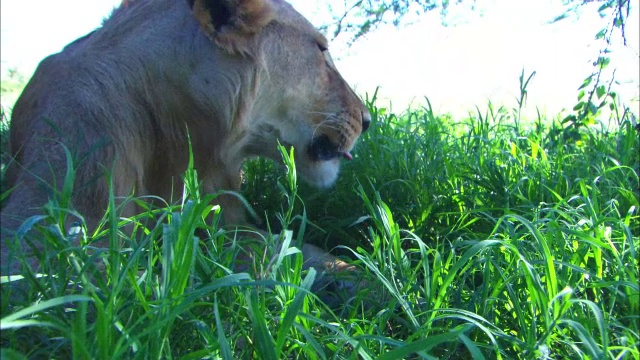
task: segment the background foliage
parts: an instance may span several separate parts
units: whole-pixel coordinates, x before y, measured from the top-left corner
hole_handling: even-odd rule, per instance
[[[413,13],[419,15],[429,11],[439,9],[442,16],[443,23],[447,24],[447,14],[451,6],[468,6],[475,8],[476,3],[481,0],[355,0],[348,0],[339,7],[328,4],[331,8],[333,15],[333,20],[322,27],[335,37],[342,34],[349,36],[354,40],[374,30],[383,24],[388,23],[399,26],[405,23],[406,15]],[[620,35],[624,37],[626,21],[628,17],[631,6],[630,0],[562,0],[566,10],[551,21],[559,21],[573,15],[586,5],[594,3],[599,3],[598,11],[602,17],[611,16],[611,23],[620,31]]]
[[[1,355],[16,358],[294,358],[315,359],[338,358],[388,359],[409,358],[531,358],[638,359],[640,297],[637,249],[640,245],[638,214],[638,122],[622,105],[614,103],[614,116],[607,121],[578,128],[579,137],[568,136],[561,119],[538,119],[525,126],[518,107],[510,109],[489,104],[463,120],[434,114],[429,107],[396,114],[375,105],[375,94],[367,100],[374,121],[357,148],[354,160],[345,164],[338,185],[323,193],[298,183],[290,153],[283,152],[287,171],[265,160],[251,161],[245,168],[244,194],[275,237],[221,228],[214,195],[199,194],[197,173],[191,168],[185,176],[186,197],[176,206],[153,209],[134,218],[122,218],[112,205],[101,228],[92,234],[59,232],[61,222],[71,213],[50,204],[42,208],[46,225],[35,225],[47,247],[38,275],[25,263],[22,278],[2,279]],[[332,282],[314,271],[301,271],[302,259],[296,249],[304,239],[345,254],[359,269],[356,276]],[[254,249],[246,271],[233,271],[233,264],[248,257],[239,245]],[[116,229],[134,223],[134,235],[126,238]],[[140,221],[152,214],[161,221],[148,228]],[[110,248],[97,251],[91,243],[107,239]]]

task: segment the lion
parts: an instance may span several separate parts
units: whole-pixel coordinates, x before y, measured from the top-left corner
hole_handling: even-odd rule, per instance
[[[369,111],[337,70],[329,54],[327,39],[290,5],[282,0],[129,0],[123,2],[99,28],[42,61],[13,108],[7,151],[12,158],[6,176],[7,188],[12,190],[1,211],[3,272],[17,271],[19,264],[5,258],[16,241],[24,241],[24,234],[17,231],[25,219],[41,213],[42,206],[56,193],[66,191],[65,178],[70,154],[74,161],[75,175],[70,206],[84,217],[87,229],[95,228],[107,209],[110,192],[117,197],[155,197],[170,202],[182,193],[181,177],[187,168],[191,149],[195,168],[206,192],[239,191],[241,166],[246,159],[259,156],[281,161],[278,144],[295,148],[295,162],[298,173],[311,184],[321,188],[330,187],[336,180],[342,159],[349,159],[356,140],[371,122]],[[302,250],[306,265],[326,269],[346,268],[346,263],[310,245],[304,245]],[[234,196],[219,196],[219,201],[226,225],[247,225],[243,205]],[[124,216],[134,215],[139,209],[130,201],[122,212]]]

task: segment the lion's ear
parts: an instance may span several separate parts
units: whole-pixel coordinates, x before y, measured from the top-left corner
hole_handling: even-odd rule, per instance
[[[205,33],[218,44],[230,51],[250,52],[250,44],[252,35],[257,33],[273,19],[273,7],[268,0],[188,0],[196,19]]]

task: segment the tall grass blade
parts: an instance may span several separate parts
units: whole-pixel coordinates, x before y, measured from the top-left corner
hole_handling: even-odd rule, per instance
[[[279,328],[277,336],[276,347],[276,353],[281,354],[287,338],[287,335],[291,329],[296,318],[302,310],[305,299],[310,292],[312,286],[316,276],[316,272],[314,268],[310,268],[306,276],[302,282],[291,304],[286,307],[286,311]]]
[[[267,326],[267,321],[265,317],[265,311],[261,308],[257,294],[257,289],[248,289],[246,297],[253,326],[253,332],[257,355],[262,359],[273,360],[277,360],[278,358],[275,345],[275,342]]]
[[[214,299],[214,313],[216,325],[217,339],[220,347],[222,359],[227,360],[233,360],[233,356],[231,348],[228,340],[224,333],[224,325],[221,320],[218,305],[217,295]]]
[[[0,319],[0,330],[5,330],[13,328],[18,328],[26,325],[18,323],[17,321],[25,317],[37,314],[51,308],[75,302],[83,302],[92,301],[92,299],[83,295],[69,295],[47,300],[37,303]],[[27,325],[34,325],[32,322]]]

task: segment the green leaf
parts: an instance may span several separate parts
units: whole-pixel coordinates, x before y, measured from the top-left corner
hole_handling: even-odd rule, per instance
[[[316,272],[314,268],[310,268],[308,274],[302,282],[301,287],[298,291],[290,305],[286,308],[286,313],[279,328],[277,336],[276,352],[280,354],[286,341],[287,335],[290,329],[293,325],[296,317],[302,310],[305,297],[309,294],[316,275]]]
[[[590,75],[590,76],[584,79],[583,83],[578,89],[578,90],[586,88],[591,83],[593,75]]]
[[[260,358],[265,359],[274,360],[278,359],[276,352],[274,340],[268,329],[267,322],[265,316],[265,311],[261,309],[256,289],[249,289],[246,297],[249,307],[249,311],[253,324],[254,338],[256,349],[256,351]]]
[[[87,301],[91,301],[92,299],[86,296],[78,295],[70,295],[51,299],[37,303],[7,316],[0,320],[0,330],[3,330],[11,328],[17,328],[29,325],[37,325],[37,323],[31,323],[19,322],[20,319],[43,311],[50,308],[74,302]]]
[[[379,357],[379,360],[391,360],[407,358],[411,354],[419,352],[426,352],[436,346],[446,342],[452,341],[459,336],[460,332],[456,331],[451,331],[451,332],[430,336],[426,338],[406,344],[386,353]]]
[[[577,121],[577,117],[574,115],[570,115],[566,117],[561,121],[561,124],[573,123]],[[575,108],[574,109],[575,111]]]
[[[214,314],[216,325],[216,329],[218,337],[218,342],[220,346],[221,355],[224,360],[233,360],[233,354],[228,340],[225,335],[224,330],[224,325],[221,320],[218,307],[218,301],[216,295],[214,298]]]
[[[609,64],[610,62],[610,58],[606,57],[599,57],[593,64],[594,66],[598,66],[602,69],[606,68]]]
[[[484,360],[485,358],[482,353],[481,351],[473,341],[463,333],[459,333],[458,337],[464,344],[474,360]]]

